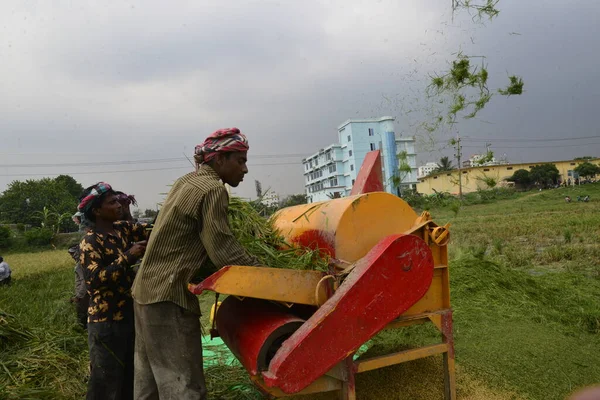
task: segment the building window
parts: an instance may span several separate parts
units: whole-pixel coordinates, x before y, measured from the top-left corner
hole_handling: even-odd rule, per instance
[[[353,178],[352,183],[353,186],[355,182],[355,181]]]
[[[331,152],[327,152],[326,155],[326,160],[328,161],[332,159]]]
[[[329,184],[330,182],[330,187],[332,187],[337,186],[338,182],[337,184],[337,178],[331,178]]]
[[[511,170],[514,168],[512,167],[507,167],[507,170]]]
[[[576,165],[576,163],[570,163],[571,166]]]
[[[374,130],[371,128],[368,129],[369,136],[374,136]]]
[[[351,150],[349,150],[349,153],[348,153],[350,157],[353,155],[353,151]]]
[[[336,172],[336,165],[334,164],[332,165],[330,165],[329,168],[329,172],[331,173]]]
[[[450,172],[449,174],[446,174],[446,176],[451,176]]]
[[[438,176],[434,176],[433,179],[438,179]]]
[[[376,149],[376,147],[374,143],[370,143],[370,147],[371,151],[377,150]]]
[[[535,166],[529,166],[529,168],[533,168]]]
[[[347,141],[350,142],[351,142],[351,135],[348,135],[347,137]]]
[[[468,172],[466,171],[462,171],[463,174],[466,174]]]
[[[483,169],[484,172],[488,172],[490,170],[488,169]]]
[[[353,171],[354,171],[354,165],[350,165],[350,170]]]

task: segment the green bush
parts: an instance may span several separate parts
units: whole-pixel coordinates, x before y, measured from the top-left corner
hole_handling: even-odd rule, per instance
[[[24,233],[25,239],[27,244],[31,246],[46,246],[50,244],[54,234],[52,230],[48,228],[34,228]]]
[[[11,229],[7,226],[0,226],[0,249],[5,249],[10,247],[12,243],[12,233]]]

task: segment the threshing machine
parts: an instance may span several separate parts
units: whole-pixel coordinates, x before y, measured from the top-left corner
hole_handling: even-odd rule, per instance
[[[318,248],[332,260],[329,272],[288,270],[264,267],[228,266],[221,269],[191,289],[196,295],[208,290],[229,296],[216,309],[213,334],[219,335],[247,371],[255,385],[269,398],[333,391],[338,391],[341,399],[355,399],[355,374],[442,353],[445,375],[445,399],[455,399],[455,372],[447,256],[448,226],[437,226],[426,211],[419,217],[408,204],[398,197],[383,191],[380,153],[376,151],[367,154],[350,196],[318,203],[308,204],[283,209],[274,216],[274,223],[289,243]],[[357,350],[376,334],[385,329],[395,329],[428,322],[433,323],[441,333],[440,343],[371,358],[353,357]]]

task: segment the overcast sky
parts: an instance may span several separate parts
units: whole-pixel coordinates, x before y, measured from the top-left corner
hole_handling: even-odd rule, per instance
[[[396,131],[407,137],[420,133],[417,127],[429,118],[424,90],[432,74],[446,70],[456,51],[469,55],[485,55],[492,89],[506,85],[508,73],[524,77],[525,94],[509,98],[495,96],[477,119],[459,123],[465,155],[481,152],[487,139],[497,155],[515,162],[554,160],[600,154],[600,135],[597,119],[600,102],[599,56],[600,42],[600,1],[499,1],[500,16],[479,25],[464,10],[452,18],[451,0],[231,1],[54,1],[3,0],[0,4],[0,191],[12,181],[68,173],[87,186],[103,179],[121,191],[135,194],[142,208],[154,208],[173,181],[192,167],[183,154],[190,155],[195,145],[216,129],[235,126],[247,134],[250,142],[249,174],[235,193],[254,198],[254,179],[281,195],[303,192],[302,158],[337,140],[337,126],[348,119],[390,115],[396,117]],[[419,153],[419,162],[433,161],[453,150],[432,151],[424,147]],[[437,149],[445,146],[448,132],[436,134]],[[595,138],[553,142],[547,139],[591,137]],[[106,163],[89,167],[85,163]]]

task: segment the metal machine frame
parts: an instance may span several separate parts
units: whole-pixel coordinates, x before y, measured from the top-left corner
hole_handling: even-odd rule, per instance
[[[339,391],[341,400],[356,400],[355,374],[399,364],[439,354],[443,354],[444,383],[445,381],[444,395],[446,400],[456,400],[456,389],[454,343],[452,328],[452,310],[450,306],[449,273],[448,269],[447,246],[449,235],[447,226],[439,227],[431,221],[429,213],[424,212],[418,220],[414,230],[407,232],[423,239],[429,246],[433,254],[435,265],[433,281],[428,291],[424,297],[400,317],[387,325],[385,329],[398,329],[409,326],[432,322],[441,334],[441,342],[437,344],[406,350],[366,359],[353,360],[353,354],[322,377],[300,392],[293,394],[287,394],[276,388],[267,387],[259,375],[250,378],[265,396],[272,399],[325,392]]]

